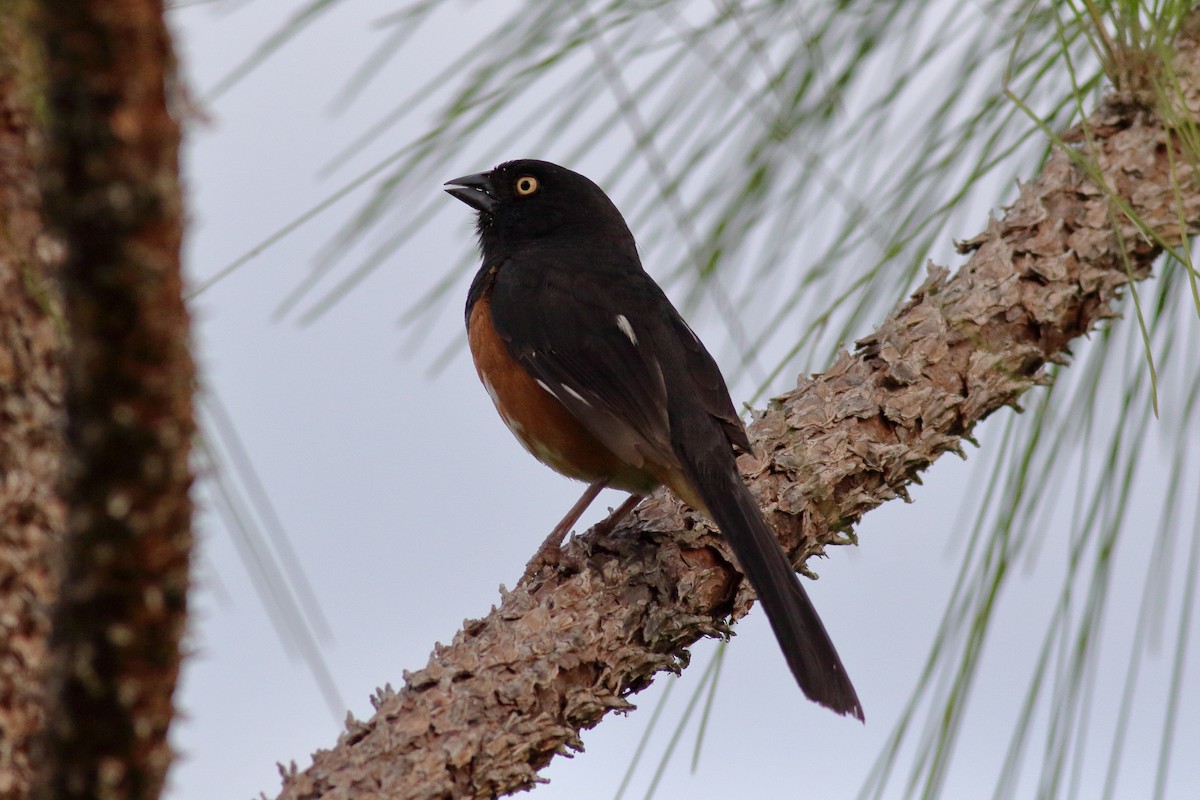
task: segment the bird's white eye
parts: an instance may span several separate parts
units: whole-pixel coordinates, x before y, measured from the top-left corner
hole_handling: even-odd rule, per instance
[[[539,186],[537,179],[532,176],[527,175],[517,179],[515,183],[515,190],[519,196],[527,196],[536,192]]]

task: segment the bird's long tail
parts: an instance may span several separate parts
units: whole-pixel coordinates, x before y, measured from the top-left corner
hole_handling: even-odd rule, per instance
[[[713,441],[720,432],[714,430],[707,435],[681,438],[694,444],[686,449],[702,452],[679,452],[680,459],[697,495],[729,543],[740,567],[757,594],[788,663],[800,687],[808,698],[840,714],[848,714],[864,720],[862,708],[849,678],[816,610],[749,490],[741,480],[733,454],[723,436],[720,441]],[[708,441],[698,449],[693,445],[698,441]]]

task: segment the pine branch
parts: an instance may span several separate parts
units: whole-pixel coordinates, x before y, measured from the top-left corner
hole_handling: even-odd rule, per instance
[[[758,456],[743,458],[742,469],[791,555],[804,557],[849,530],[867,510],[900,496],[920,472],[946,451],[959,452],[976,424],[1044,381],[1046,363],[1067,363],[1070,343],[1115,314],[1114,305],[1130,281],[1145,279],[1163,250],[1200,228],[1200,187],[1193,173],[1171,174],[1189,163],[1174,147],[1161,118],[1133,92],[1108,95],[1074,137],[1082,143],[1056,149],[1037,179],[1023,186],[1018,200],[983,233],[961,245],[972,257],[952,278],[945,268],[931,266],[927,282],[852,353],[843,353],[829,370],[775,401],[751,428]],[[542,583],[517,585],[486,618],[468,622],[448,647],[438,646],[425,669],[404,676],[407,684],[399,693],[386,688],[373,700],[378,713],[369,721],[351,721],[334,749],[316,753],[312,768],[285,772],[282,798],[379,798],[488,797],[531,787],[554,755],[580,746],[579,734],[611,711],[630,708],[626,696],[647,686],[658,671],[677,671],[687,664],[685,648],[703,636],[720,635],[751,603],[726,548],[708,525],[661,492],[642,504],[629,524],[607,536],[583,535],[566,549],[564,571]],[[1179,41],[1174,69],[1185,94],[1179,115],[1193,120],[1200,105],[1200,15]]]

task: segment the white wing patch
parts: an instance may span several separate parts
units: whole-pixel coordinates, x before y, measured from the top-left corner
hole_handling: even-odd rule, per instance
[[[591,406],[591,404],[585,397],[568,385],[561,383],[561,389],[573,397],[586,405]],[[535,379],[537,384],[545,391],[557,399],[560,399],[555,391],[546,383],[540,379]]]
[[[575,390],[568,385],[562,384],[563,390],[581,402],[590,407],[591,403]]]
[[[636,348],[638,340],[630,322],[623,314],[616,315],[616,322],[618,327],[627,337]]]

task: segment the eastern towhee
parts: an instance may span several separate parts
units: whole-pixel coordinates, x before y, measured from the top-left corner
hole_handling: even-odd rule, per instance
[[[734,451],[751,452],[750,443],[713,358],[641,264],[633,236],[617,208],[596,184],[579,174],[545,161],[521,160],[447,182],[447,192],[476,209],[482,264],[470,287],[466,308],[469,344],[479,376],[508,427],[535,457],[562,474],[589,483],[586,493],[552,533],[542,551],[554,549],[588,504],[606,485],[634,494],[606,521],[611,524],[660,483],[716,522],[759,598],[794,676],[807,697],[837,712],[864,719],[861,705],[836,651],[796,573],[738,472]]]

